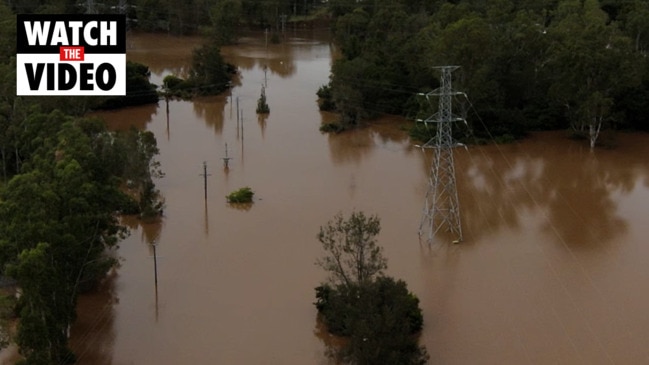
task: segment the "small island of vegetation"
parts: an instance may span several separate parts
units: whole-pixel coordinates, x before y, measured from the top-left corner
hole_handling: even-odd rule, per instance
[[[252,203],[254,194],[250,187],[243,187],[239,189],[232,192],[226,196],[227,202],[235,204],[243,204]]]
[[[376,237],[380,231],[380,219],[375,216],[367,216],[362,212],[352,212],[348,219],[338,214],[319,231],[317,237],[327,254],[316,262],[329,274],[328,282],[316,287],[316,308],[329,333],[348,339],[342,347],[331,349],[331,355],[342,363],[370,365],[374,364],[417,365],[427,363],[428,357],[426,349],[417,345],[417,334],[422,330],[423,318],[418,298],[407,290],[406,282],[385,276],[383,272],[387,267],[387,261],[382,254],[382,248],[377,245]]]

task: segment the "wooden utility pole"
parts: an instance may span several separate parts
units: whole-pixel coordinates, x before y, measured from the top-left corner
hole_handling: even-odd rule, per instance
[[[267,87],[267,76],[268,66],[266,65],[263,66],[264,74],[264,88]]]
[[[206,202],[207,200],[207,177],[211,175],[212,174],[207,174],[207,170],[206,161],[204,161],[203,164],[203,173],[198,175],[205,177],[204,178],[204,198]]]
[[[239,127],[239,99],[238,95],[236,99],[237,113],[237,130]]]
[[[153,242],[152,245],[153,249],[154,267],[154,275],[155,285],[156,297],[157,299],[158,286],[157,267],[157,258],[156,249],[157,243]]]

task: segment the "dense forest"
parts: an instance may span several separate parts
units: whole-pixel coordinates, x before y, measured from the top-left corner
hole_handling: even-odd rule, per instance
[[[341,112],[340,129],[349,128],[383,113],[404,115],[412,118],[430,114],[428,107],[415,94],[428,92],[437,86],[438,72],[433,66],[454,65],[461,66],[453,75],[453,88],[468,95],[455,97],[455,113],[469,120],[473,136],[490,139],[504,135],[518,138],[528,131],[544,129],[569,129],[595,143],[601,131],[608,129],[649,130],[648,113],[649,80],[647,54],[649,47],[649,3],[641,0],[549,0],[542,1],[482,0],[445,1],[390,0],[375,1],[334,0],[328,5],[333,18],[332,31],[343,56],[333,66],[330,84],[320,89],[321,106]]]
[[[94,288],[117,263],[115,249],[128,230],[119,221],[120,214],[136,214],[143,218],[155,218],[161,214],[164,202],[155,185],[155,179],[163,175],[155,158],[159,151],[153,133],[134,129],[124,132],[110,132],[102,121],[82,116],[91,109],[120,107],[159,101],[156,86],[149,83],[147,66],[127,62],[127,94],[123,97],[16,97],[16,18],[11,8],[3,2],[0,6],[0,131],[0,279],[12,278],[20,289],[18,299],[0,292],[0,347],[7,345],[10,340],[18,344],[25,364],[56,364],[73,363],[76,357],[67,347],[70,326],[74,323],[77,299],[80,293]],[[15,333],[8,333],[6,320],[19,317]]]

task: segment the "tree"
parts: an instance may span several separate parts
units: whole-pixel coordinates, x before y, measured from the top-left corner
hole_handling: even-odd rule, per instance
[[[387,268],[387,263],[375,238],[380,230],[380,223],[377,216],[366,217],[363,212],[353,212],[347,220],[339,213],[326,226],[321,227],[317,237],[326,252],[325,256],[316,262],[330,274],[328,283],[316,287],[316,306],[322,320],[331,334],[348,338],[343,346],[332,350],[331,354],[343,363],[362,365],[418,365],[426,363],[428,356],[425,348],[418,346],[416,336],[423,326],[423,318],[417,297],[408,291],[405,282],[388,277],[383,276],[383,270]]]
[[[387,261],[382,254],[382,248],[377,245],[375,237],[380,231],[380,219],[376,216],[366,217],[363,212],[353,212],[347,220],[339,212],[325,227],[320,227],[320,231],[317,236],[327,254],[326,256],[318,260],[317,264],[330,273],[330,281],[335,284],[343,284],[347,286],[354,284],[362,286],[372,281],[375,276],[382,274],[387,267]]]
[[[590,147],[594,148],[604,123],[612,118],[610,111],[613,103],[613,97],[622,90],[635,85],[638,79],[638,64],[633,53],[633,49],[629,38],[622,35],[615,23],[607,24],[608,16],[600,8],[596,0],[570,0],[562,3],[558,11],[560,18],[550,30],[554,41],[552,45],[551,65],[557,71],[550,91],[556,100],[564,106],[574,130],[587,136],[590,142]]]
[[[270,110],[266,100],[265,88],[262,85],[260,97],[258,100],[256,111],[257,114],[268,114]]]
[[[211,8],[209,13],[212,25],[212,36],[222,44],[229,44],[236,43],[239,24],[242,14],[241,3],[237,0],[218,0],[215,5]]]
[[[230,84],[230,78],[229,73],[233,69],[223,59],[220,52],[220,45],[216,40],[211,40],[200,47],[194,50],[192,60],[192,66],[188,81],[195,87],[198,94],[217,94],[227,89]]]
[[[74,362],[74,356],[67,347],[68,330],[75,317],[76,301],[79,293],[95,286],[116,263],[112,251],[118,242],[126,233],[126,228],[119,224],[118,215],[137,203],[120,189],[129,179],[135,184],[146,184],[144,191],[155,192],[151,176],[156,176],[159,170],[153,158],[157,151],[154,136],[148,132],[139,132],[131,136],[108,132],[101,121],[73,118],[55,110],[49,114],[32,113],[21,126],[19,139],[23,162],[19,174],[12,177],[0,190],[0,268],[2,274],[16,279],[23,293],[17,303],[19,318],[16,340],[27,364],[60,364]]]

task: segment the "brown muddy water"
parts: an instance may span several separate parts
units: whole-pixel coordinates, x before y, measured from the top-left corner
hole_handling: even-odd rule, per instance
[[[157,182],[167,201],[163,222],[144,226],[130,220],[132,235],[120,245],[121,266],[98,293],[80,298],[78,323],[73,327],[71,343],[82,364],[328,364],[325,354],[327,337],[317,325],[313,290],[326,276],[313,262],[323,253],[314,235],[335,213],[361,210],[381,217],[382,231],[379,238],[388,259],[388,274],[404,280],[421,301],[426,323],[420,341],[431,355],[431,364],[649,364],[649,264],[649,218],[649,135],[616,135],[617,147],[589,152],[586,142],[568,140],[563,133],[538,133],[517,144],[459,149],[456,153],[458,186],[465,242],[454,246],[444,237],[432,245],[420,244],[417,235],[431,158],[415,148],[395,120],[384,119],[376,126],[334,136],[320,134],[318,125],[333,116],[318,112],[315,91],[327,81],[334,50],[325,34],[291,34],[287,42],[264,49],[263,37],[246,39],[239,46],[223,49],[227,60],[239,66],[242,76],[231,94],[185,102],[171,101],[168,124],[164,103],[101,114],[114,129],[135,125],[155,132],[161,152],[159,159],[167,176]],[[168,74],[186,71],[190,52],[199,40],[148,35],[131,37],[128,58],[150,65],[155,83]],[[243,210],[227,205],[224,195],[246,185],[255,191],[255,204]],[[256,100],[265,81],[270,115],[259,120],[255,114]],[[158,291],[156,296],[151,242],[157,242]],[[208,165],[208,201],[203,199],[202,161]],[[236,125],[236,95],[243,110],[243,133]],[[222,168],[226,142],[231,160],[229,172]]]

